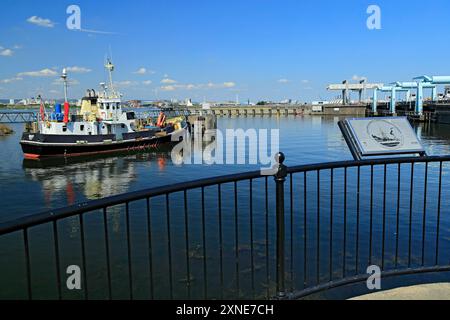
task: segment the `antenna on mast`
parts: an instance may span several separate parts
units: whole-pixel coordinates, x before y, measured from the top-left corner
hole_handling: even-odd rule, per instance
[[[110,89],[113,94],[115,94],[114,85],[113,86],[112,72],[114,71],[115,67],[113,63],[112,63],[110,59],[108,59],[106,65],[105,63],[105,68],[108,70],[109,76],[110,85]]]
[[[69,101],[67,99],[67,77],[68,77],[66,68],[64,68],[62,72],[61,79],[63,80],[64,86],[64,94],[65,102]]]

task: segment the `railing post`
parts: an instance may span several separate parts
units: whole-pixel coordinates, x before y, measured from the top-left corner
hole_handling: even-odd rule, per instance
[[[277,255],[276,259],[277,271],[277,275],[276,279],[277,285],[277,298],[282,299],[286,297],[285,286],[285,270],[284,266],[285,262],[285,208],[284,185],[287,175],[287,167],[283,164],[285,160],[285,155],[281,152],[276,155],[277,164],[276,169],[277,171],[274,176],[276,187],[276,216],[277,230],[276,234],[277,240]]]

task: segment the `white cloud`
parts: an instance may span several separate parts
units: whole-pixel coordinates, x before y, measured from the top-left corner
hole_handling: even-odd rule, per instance
[[[154,74],[155,72],[156,71],[149,70],[143,67],[142,67],[137,70],[138,71],[132,72],[135,74],[139,75]]]
[[[89,33],[89,37],[90,36],[93,34],[112,35],[118,35],[118,33],[114,32],[104,31],[88,29],[74,29],[70,31],[78,31],[82,32]]]
[[[0,46],[0,56],[9,57],[13,56],[15,52],[15,50],[18,50],[22,48],[22,46],[20,45],[15,45],[11,48],[6,48],[2,46]]]
[[[23,76],[36,77],[51,77],[56,76],[59,74],[55,71],[47,68],[39,71],[36,71],[22,72],[18,74],[19,77]]]
[[[197,88],[197,86],[193,84],[187,84],[186,87],[187,90],[193,90]]]
[[[67,72],[76,73],[88,73],[92,71],[91,69],[83,67],[75,66],[71,67],[68,67],[66,68]]]
[[[278,82],[279,83],[284,83],[282,84],[289,83],[289,80],[284,78],[283,79],[279,79]]]
[[[165,84],[173,84],[177,82],[177,81],[174,80],[169,78],[166,78],[160,81],[162,82],[160,83]]]
[[[123,80],[125,81],[118,81],[114,83],[115,86],[123,88],[123,87],[127,87],[134,86],[138,84],[137,82],[128,80]]]
[[[45,19],[37,16],[33,16],[29,18],[28,17],[27,22],[34,24],[41,27],[52,28],[55,26],[55,25],[56,24],[49,19]]]
[[[308,80],[303,80],[301,81],[303,84],[307,84],[311,82]]]
[[[232,88],[236,86],[237,85],[233,82],[215,83],[209,82],[211,83],[203,84],[172,84],[160,87],[161,90],[164,91],[186,90],[200,90],[205,89],[203,90],[212,89],[217,89]]]
[[[232,88],[236,86],[237,85],[233,82],[225,82],[223,83],[217,83],[219,84],[213,83],[209,83],[205,85],[201,84],[197,86],[200,88],[214,89],[227,88]]]
[[[139,68],[136,72],[135,70],[134,74],[145,75],[147,73],[147,69],[142,67],[143,68]]]
[[[14,51],[10,49],[5,49],[0,51],[0,56],[2,56],[9,57],[13,55]]]
[[[20,77],[13,77],[15,78],[4,79],[0,80],[0,83],[2,83],[6,84],[11,83],[16,81],[20,81],[24,79]]]
[[[142,82],[145,86],[146,84],[147,86],[152,84],[152,81],[150,80],[146,80]]]
[[[233,82],[224,82],[223,85],[225,88],[231,88],[236,86],[237,85]]]
[[[163,86],[162,85],[161,90],[166,91],[185,90],[192,90],[197,88],[197,86],[192,84],[179,84],[177,85],[171,85]]]
[[[352,80],[354,81],[358,81],[367,80],[367,77],[355,75],[353,75]]]
[[[164,86],[160,87],[160,90],[165,91],[175,91],[177,88],[176,87],[172,85],[167,85],[169,86]]]

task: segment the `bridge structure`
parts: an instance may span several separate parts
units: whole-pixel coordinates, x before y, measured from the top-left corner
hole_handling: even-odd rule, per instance
[[[384,86],[379,88],[374,89],[373,93],[372,104],[372,112],[377,112],[378,92],[391,92],[390,101],[390,111],[392,114],[396,113],[397,95],[398,92],[406,92],[407,100],[409,100],[410,96],[411,90],[418,88],[419,84],[416,82],[394,82],[388,86]],[[435,84],[427,83],[421,84],[422,90],[421,94],[416,96],[416,113],[420,114],[421,112],[417,107],[417,102],[420,101],[423,105],[423,89],[428,88],[432,90],[433,101],[437,101],[437,88]],[[418,100],[417,97],[422,97]]]
[[[430,85],[434,85],[435,89],[434,87],[432,94],[433,101],[437,101],[437,92],[436,85],[450,85],[450,76],[429,76],[423,75],[425,76],[420,76],[413,79],[417,82],[416,107],[416,113],[421,114],[423,113],[423,89]]]
[[[450,85],[450,76],[420,76],[413,79],[415,81],[409,82],[395,82],[390,85],[386,87],[382,86],[374,89],[373,93],[372,110],[375,113],[377,109],[377,92],[391,92],[390,110],[391,114],[396,112],[396,93],[402,91],[407,93],[407,99],[409,100],[411,90],[416,90],[415,107],[415,113],[419,115],[423,115],[424,93],[424,89],[431,89],[431,101],[438,101],[437,88],[438,85]]]
[[[395,95],[399,92],[406,92],[407,100],[409,100],[411,96],[411,91],[416,90],[415,109],[415,113],[419,115],[423,115],[424,95],[424,89],[431,89],[431,101],[438,101],[437,88],[438,85],[450,85],[450,76],[430,76],[424,75],[414,78],[412,82],[394,82],[387,86],[382,83],[367,83],[365,79],[362,80],[358,83],[349,83],[346,79],[340,84],[332,84],[328,85],[327,90],[332,91],[342,91],[343,102],[344,106],[349,104],[349,92],[355,91],[359,93],[359,101],[361,104],[363,93],[367,90],[373,90],[372,103],[372,112],[377,112],[378,96],[379,92],[391,92],[390,103],[390,113],[396,113],[397,96]]]
[[[38,112],[26,111],[4,111],[0,113],[0,123],[8,123],[12,124],[17,123],[25,123],[37,121],[38,117]],[[191,115],[191,111],[182,109],[184,110],[174,110],[164,111],[168,117],[186,116]],[[158,117],[160,111],[155,110],[155,111],[140,112],[136,112],[136,116],[139,118],[143,118]]]
[[[396,107],[396,93],[402,91],[408,91],[408,89],[400,88],[402,87],[392,86],[382,86],[384,87],[377,88],[373,90],[372,113],[373,112],[377,112],[378,92],[389,92],[391,93],[390,104],[390,111],[391,113],[395,113]]]
[[[349,84],[347,80],[343,80],[342,84],[330,84],[327,88],[327,90],[332,91],[342,91],[343,105],[348,105],[349,99],[348,93],[354,91],[359,92],[359,102],[362,103],[363,97],[363,93],[367,90],[375,90],[384,86],[384,83],[367,83],[366,80],[362,80],[358,83],[350,83]]]
[[[4,111],[0,112],[0,123],[23,123],[32,122],[37,120],[38,114],[37,112],[25,111],[13,111],[15,112],[9,111]]]

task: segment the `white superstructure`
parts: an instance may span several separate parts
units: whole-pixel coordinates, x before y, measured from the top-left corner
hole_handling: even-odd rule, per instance
[[[110,84],[109,88],[103,83],[101,84],[102,90],[98,95],[94,90],[87,90],[87,94],[81,101],[81,108],[79,112],[68,116],[68,122],[62,121],[63,113],[57,111],[49,116],[43,121],[39,121],[39,132],[43,134],[54,135],[100,135],[113,134],[117,136],[119,140],[124,133],[135,132],[135,120],[133,112],[124,112],[122,109],[121,95],[114,90],[112,76],[114,69],[114,65],[109,61],[105,66],[109,73]],[[65,68],[61,77],[64,83],[65,100],[67,101],[67,73]]]

